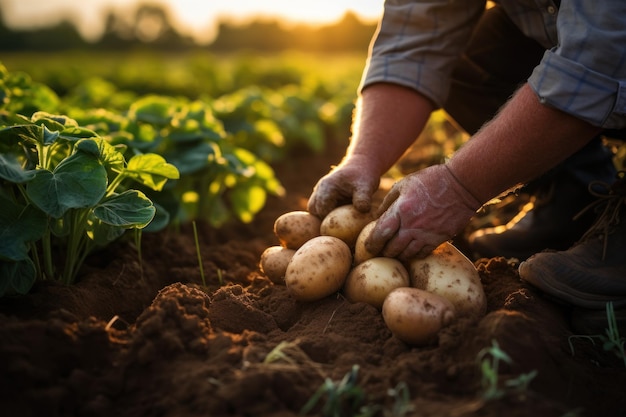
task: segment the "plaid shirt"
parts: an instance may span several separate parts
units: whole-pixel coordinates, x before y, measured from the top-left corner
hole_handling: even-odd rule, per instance
[[[562,0],[559,7],[553,0],[500,0],[498,3],[525,35],[538,41],[547,50],[527,81],[543,103],[564,111],[599,127],[617,129],[626,128],[626,0]],[[447,97],[452,69],[458,57],[464,49],[473,29],[485,8],[486,0],[386,0],[383,15],[373,42],[360,89],[377,82],[390,82],[413,88],[428,97],[438,106],[442,106]]]

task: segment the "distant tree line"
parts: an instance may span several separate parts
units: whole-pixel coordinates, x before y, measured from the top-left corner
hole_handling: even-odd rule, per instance
[[[178,32],[172,24],[171,18],[161,5],[145,4],[139,5],[131,19],[112,11],[107,14],[104,34],[97,40],[91,43],[83,38],[73,23],[65,21],[51,27],[29,30],[11,30],[6,24],[0,8],[0,51],[49,51],[74,49],[127,50],[145,47],[166,50],[186,50],[199,48],[192,38]],[[361,21],[356,14],[347,12],[339,22],[322,26],[311,26],[302,24],[287,27],[277,20],[256,20],[246,24],[235,24],[223,21],[218,23],[217,36],[210,45],[201,47],[220,52],[245,49],[270,52],[291,49],[334,52],[353,51],[363,51],[367,47],[376,27],[375,23]]]

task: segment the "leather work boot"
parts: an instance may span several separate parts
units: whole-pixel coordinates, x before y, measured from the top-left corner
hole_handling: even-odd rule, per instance
[[[611,186],[605,184],[605,194],[597,195],[598,199],[588,207],[597,214],[597,220],[579,242],[566,251],[547,251],[536,254],[520,264],[519,269],[520,278],[556,298],[574,307],[572,321],[579,328],[584,328],[588,331],[594,328],[601,330],[607,326],[607,319],[604,313],[608,302],[612,303],[618,323],[618,327],[624,329],[626,321],[626,173],[622,171],[618,175],[618,180]]]
[[[499,256],[524,260],[534,254],[546,249],[565,250],[575,243],[593,223],[594,217],[591,213],[576,217],[580,212],[594,200],[587,188],[575,180],[567,179],[561,180],[556,179],[537,186],[529,201],[516,216],[505,225],[486,228],[475,231],[467,238],[471,254],[476,259],[483,257],[489,258]]]

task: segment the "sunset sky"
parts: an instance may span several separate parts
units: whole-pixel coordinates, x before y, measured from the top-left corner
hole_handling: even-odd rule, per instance
[[[374,20],[380,15],[384,0],[271,0],[267,1],[253,0],[149,0],[150,4],[162,4],[169,7],[172,21],[179,32],[192,35],[202,42],[210,41],[214,35],[215,21],[220,18],[227,18],[244,21],[254,16],[277,17],[297,22],[318,23],[328,23],[340,18],[346,11],[351,10],[365,20]],[[80,32],[89,39],[96,39],[104,28],[103,14],[112,9],[133,11],[139,0],[0,0],[0,6],[6,25],[12,28],[36,27],[58,22],[64,18],[75,22]]]

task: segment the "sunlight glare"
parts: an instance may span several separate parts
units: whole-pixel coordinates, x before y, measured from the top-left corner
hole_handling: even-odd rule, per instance
[[[215,37],[216,23],[220,18],[238,22],[245,22],[258,17],[283,19],[288,22],[316,24],[331,23],[339,19],[348,11],[356,13],[361,19],[372,21],[379,17],[382,11],[384,0],[277,0],[262,2],[255,0],[210,1],[206,0],[151,0],[150,4],[162,5],[168,9],[173,25],[182,33],[190,35],[204,43],[209,42]],[[12,28],[39,27],[50,24],[56,24],[65,18],[75,22],[80,32],[88,39],[97,39],[104,29],[104,14],[112,10],[121,11],[129,16],[137,5],[144,3],[140,0],[85,0],[78,4],[73,0],[47,0],[43,2],[36,0],[0,0],[4,20]]]

